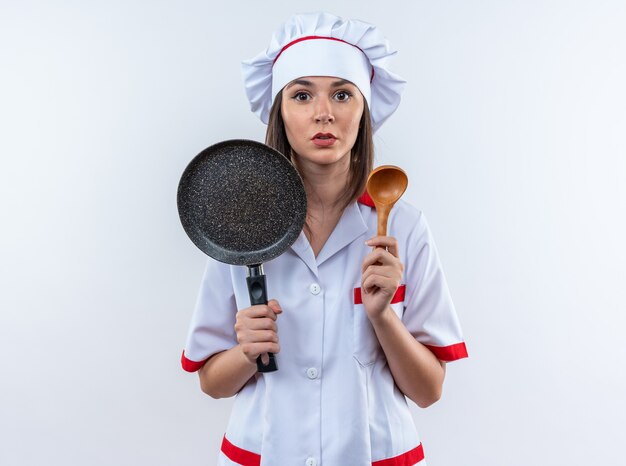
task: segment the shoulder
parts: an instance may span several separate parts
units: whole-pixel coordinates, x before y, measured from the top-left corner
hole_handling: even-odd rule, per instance
[[[396,238],[401,246],[403,245],[411,250],[419,249],[423,243],[431,242],[431,233],[425,216],[422,210],[410,202],[404,199],[400,199],[394,206],[391,211],[388,220],[388,234]],[[376,234],[376,211],[372,203],[363,202],[359,199],[359,207],[362,216],[365,222],[369,227],[371,236]]]
[[[423,211],[408,201],[400,199],[394,206],[390,213],[389,220],[389,231],[391,235],[407,240],[422,236],[428,231],[428,226]]]
[[[206,256],[205,274],[216,273],[224,274],[225,273],[230,273],[232,266],[228,264],[219,261],[215,259],[210,256]]]
[[[422,211],[409,202],[401,198],[396,203],[390,213],[389,221],[391,222],[396,218],[412,223],[418,223],[423,217]],[[371,213],[375,215],[375,205],[367,193],[366,193],[357,200],[357,204],[363,216],[369,217]]]
[[[207,255],[206,263],[202,279],[202,287],[205,289],[212,289],[215,293],[224,292],[232,289],[232,285],[233,277],[237,275],[238,271],[241,267],[236,267],[219,261]]]
[[[411,223],[418,223],[422,221],[423,217],[423,212],[417,207],[408,201],[403,199],[401,199],[396,202],[391,212],[391,215],[401,218]]]
[[[423,211],[408,201],[401,198],[395,204],[390,213],[388,220],[388,232],[393,236],[412,236],[418,233],[423,234],[428,232],[428,225],[425,217]],[[370,223],[376,219],[376,212],[374,204],[370,197],[366,193],[358,199],[357,204],[360,211],[361,215],[366,223]]]

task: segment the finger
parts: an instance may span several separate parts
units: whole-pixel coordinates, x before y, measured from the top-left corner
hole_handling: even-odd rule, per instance
[[[273,299],[271,299],[270,301],[269,299],[268,305],[276,315],[282,313],[282,309],[280,305],[277,300]]]
[[[278,329],[275,321],[267,317],[257,318],[243,318],[239,317],[234,324],[234,329],[239,338],[246,339],[246,335],[250,332],[258,331],[260,330],[271,331],[277,333]]]
[[[267,317],[273,319],[271,320],[276,320],[276,313],[267,305],[255,305],[240,311],[244,317],[255,318]]]
[[[361,278],[361,282],[364,283],[372,276],[376,276],[388,281],[393,284],[397,287],[400,285],[402,278],[402,273],[395,269],[396,268],[377,266],[371,266],[364,272]]]
[[[365,279],[362,283],[362,288],[368,293],[376,289],[379,289],[387,295],[392,296],[394,295],[398,287],[397,282],[392,279],[378,275],[371,275]]]
[[[361,285],[367,282],[373,278],[378,282],[382,280],[394,286],[399,286],[402,279],[402,273],[398,270],[393,267],[387,266],[383,266],[371,265],[361,276]]]
[[[384,276],[391,277],[392,272],[388,266],[375,265],[371,265],[363,272],[361,280],[362,282],[372,275],[379,275]]]
[[[270,330],[257,330],[251,332],[252,341],[262,343],[260,342],[271,343],[278,343],[279,340],[277,332]]]
[[[365,294],[367,294],[378,290],[380,287],[377,285],[378,281],[375,277],[376,276],[370,276],[363,280],[362,285],[362,289]]]
[[[241,332],[241,341],[245,343],[276,343],[279,341],[277,333],[271,330],[252,330],[248,329]]]
[[[274,353],[280,353],[280,345],[276,343],[246,343],[242,344],[241,348],[245,355],[251,359],[251,360],[255,360],[260,354],[264,354],[269,352]]]
[[[390,266],[401,265],[398,258],[394,256],[389,252],[383,249],[376,249],[366,256],[363,262],[362,267],[362,272],[368,267],[372,265],[388,265]]]
[[[386,248],[393,256],[398,257],[398,245],[397,241],[395,237],[387,236],[375,236],[366,241],[367,245],[375,248],[379,247],[382,248]]]
[[[248,330],[269,330],[277,332],[277,326],[274,320],[267,318],[256,318],[252,319],[249,319],[246,323]]]
[[[383,262],[385,254],[390,254],[386,250],[382,249],[375,249],[366,256],[363,261],[362,266],[362,273],[368,267],[375,264],[380,264]]]

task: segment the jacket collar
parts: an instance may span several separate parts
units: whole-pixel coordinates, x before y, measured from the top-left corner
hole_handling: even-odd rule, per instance
[[[369,230],[357,203],[351,203],[344,211],[338,223],[316,258],[303,231],[294,243],[291,248],[305,263],[316,276],[318,275],[318,267],[324,262],[340,251],[355,240],[365,234]]]

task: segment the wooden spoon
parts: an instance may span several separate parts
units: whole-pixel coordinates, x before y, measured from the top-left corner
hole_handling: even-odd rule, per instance
[[[370,174],[367,181],[367,191],[374,202],[376,209],[378,223],[377,234],[381,236],[387,236],[387,222],[390,211],[394,205],[400,198],[407,188],[408,182],[408,178],[405,172],[399,167],[390,165],[383,165],[373,170]]]

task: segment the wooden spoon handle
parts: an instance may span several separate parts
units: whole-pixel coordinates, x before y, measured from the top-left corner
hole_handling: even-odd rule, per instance
[[[392,205],[376,205],[377,221],[378,221],[377,232],[377,236],[387,236],[387,228],[388,218]]]

